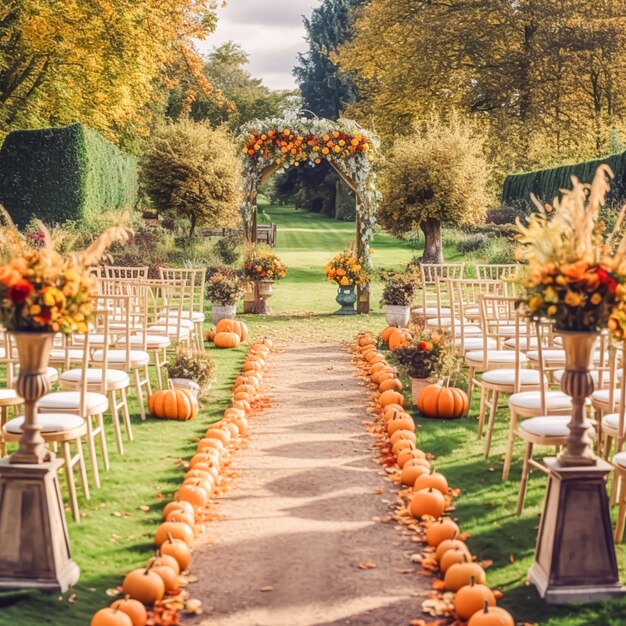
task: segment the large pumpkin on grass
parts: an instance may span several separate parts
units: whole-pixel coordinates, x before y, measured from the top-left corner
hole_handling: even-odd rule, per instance
[[[117,600],[111,604],[111,609],[125,613],[130,619],[132,623],[132,626],[146,626],[147,620],[147,612],[145,606],[137,600],[127,598],[125,599]],[[174,562],[178,568],[178,564],[174,561]]]
[[[405,329],[397,328],[390,336],[388,342],[390,350],[394,351],[399,348],[407,346],[410,342],[412,338],[410,332]]]
[[[198,412],[198,404],[197,400],[193,394],[187,390],[181,389],[165,390],[158,391],[152,394],[149,399],[149,412],[157,418],[176,420],[187,420],[195,418]]]
[[[152,572],[150,568],[142,568],[131,571],[125,578],[123,582],[123,591],[129,597],[150,606],[163,598],[165,591],[165,586],[162,578],[157,573]]]
[[[130,617],[122,611],[116,608],[105,608],[98,611],[93,617],[90,623],[90,626],[134,626],[134,625]]]
[[[482,610],[472,615],[468,623],[468,626],[514,626],[514,619],[506,610],[499,607],[491,607],[487,604]]]
[[[388,344],[390,338],[392,334],[398,330],[398,327],[394,326],[390,326],[381,331],[381,332],[379,336],[382,342]]]
[[[216,333],[227,332],[233,332],[237,334],[242,342],[246,341],[248,334],[248,329],[245,323],[241,321],[235,320],[226,319],[222,319],[217,323],[216,328]]]
[[[420,412],[427,417],[445,419],[453,419],[461,417],[467,414],[469,406],[468,398],[466,393],[458,388],[450,387],[444,387],[438,384],[433,384],[425,387],[421,392],[418,398],[417,406]]]
[[[214,339],[214,343],[215,347],[220,348],[227,349],[236,348],[240,345],[241,341],[240,337],[237,333],[229,331],[225,331],[223,332],[216,332]]]

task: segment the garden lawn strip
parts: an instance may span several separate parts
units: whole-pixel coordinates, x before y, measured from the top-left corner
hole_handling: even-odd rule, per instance
[[[363,423],[368,419],[366,390],[354,374],[350,355],[337,344],[302,343],[279,344],[264,382],[273,406],[252,421],[249,447],[233,459],[231,468],[239,474],[218,508],[222,518],[208,527],[208,537],[213,543],[194,549],[195,572],[199,579],[189,590],[202,601],[205,615],[191,618],[190,623],[217,626],[305,626],[407,624],[420,615],[420,599],[431,583],[417,574],[418,568],[409,559],[415,545],[394,529],[389,506],[396,494],[373,458],[376,454]]]

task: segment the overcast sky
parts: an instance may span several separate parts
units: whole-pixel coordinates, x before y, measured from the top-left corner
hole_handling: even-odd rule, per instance
[[[306,51],[306,44],[303,38],[305,33],[302,21],[302,15],[310,15],[313,7],[319,4],[319,0],[228,0],[227,6],[218,12],[219,21],[216,32],[205,42],[201,43],[201,51],[206,52],[228,41],[233,41],[241,45],[250,57],[249,72],[255,77],[261,78],[266,86],[272,89],[293,89],[296,85],[291,72],[297,60],[297,53]]]

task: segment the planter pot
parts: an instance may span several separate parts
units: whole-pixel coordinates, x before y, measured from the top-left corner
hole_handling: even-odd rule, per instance
[[[390,305],[386,305],[386,320],[388,325],[392,326],[407,327],[410,319],[410,306]]]
[[[336,298],[337,303],[341,305],[341,308],[334,313],[338,315],[354,315],[358,313],[355,308],[355,304],[357,300],[356,285],[353,284],[345,286],[339,286],[338,290],[338,294]]]
[[[422,390],[427,386],[433,384],[441,383],[441,381],[433,376],[429,378],[411,378],[412,399],[414,406],[417,406],[419,396]]]
[[[213,324],[216,325],[220,320],[225,319],[234,319],[236,315],[236,305],[221,305],[213,304],[212,307],[212,312],[211,312]]]
[[[180,378],[169,378],[169,384],[172,389],[179,389],[189,391],[197,398],[200,392],[200,388],[198,384],[194,381],[190,379]]]
[[[272,296],[272,288],[274,281],[272,280],[260,280],[258,284],[258,293],[260,297],[264,298],[268,298]]]

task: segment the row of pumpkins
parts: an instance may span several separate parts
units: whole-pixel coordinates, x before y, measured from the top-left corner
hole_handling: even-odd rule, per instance
[[[248,336],[248,328],[244,322],[237,320],[223,319],[218,322],[216,326],[205,333],[205,341],[214,343],[216,348],[228,349],[237,348],[243,342],[245,342]]]
[[[388,441],[393,459],[401,471],[401,483],[413,488],[408,507],[411,515],[420,520],[420,525],[425,529],[425,542],[435,550],[434,555],[443,578],[443,590],[455,593],[454,610],[460,620],[469,620],[468,626],[515,626],[511,614],[496,605],[495,595],[486,584],[486,575],[484,570],[473,558],[465,542],[461,540],[459,526],[450,518],[445,516],[446,508],[450,506],[451,496],[446,477],[432,468],[423,451],[417,448],[417,441],[413,417],[405,410],[406,402],[402,392],[403,387],[394,370],[376,347],[376,337],[371,333],[365,333],[358,336],[356,351],[364,361],[363,365],[370,379],[376,386],[374,394],[385,437]]]
[[[115,601],[110,607],[99,610],[92,618],[91,626],[146,626],[148,620],[147,607],[158,604],[166,594],[179,588],[179,575],[189,567],[191,559],[191,548],[196,530],[196,512],[201,512],[208,504],[214,490],[221,480],[220,473],[230,454],[229,450],[248,429],[248,418],[254,401],[260,392],[267,361],[272,348],[272,340],[264,339],[253,342],[233,389],[232,404],[224,413],[223,418],[209,427],[203,438],[199,440],[197,451],[189,462],[183,482],[171,501],[163,509],[163,521],[158,527],[154,538],[157,554],[148,561],[145,567],[133,570],[125,577],[122,585],[125,598]]]
[[[462,390],[455,387],[445,386],[438,384],[433,384],[425,387],[418,395],[417,408],[424,417],[443,419],[456,419],[467,415],[469,408],[469,401],[466,393]],[[387,345],[392,352],[399,348],[407,346],[412,340],[412,335],[408,329],[394,326],[389,326],[379,333],[380,343]]]

